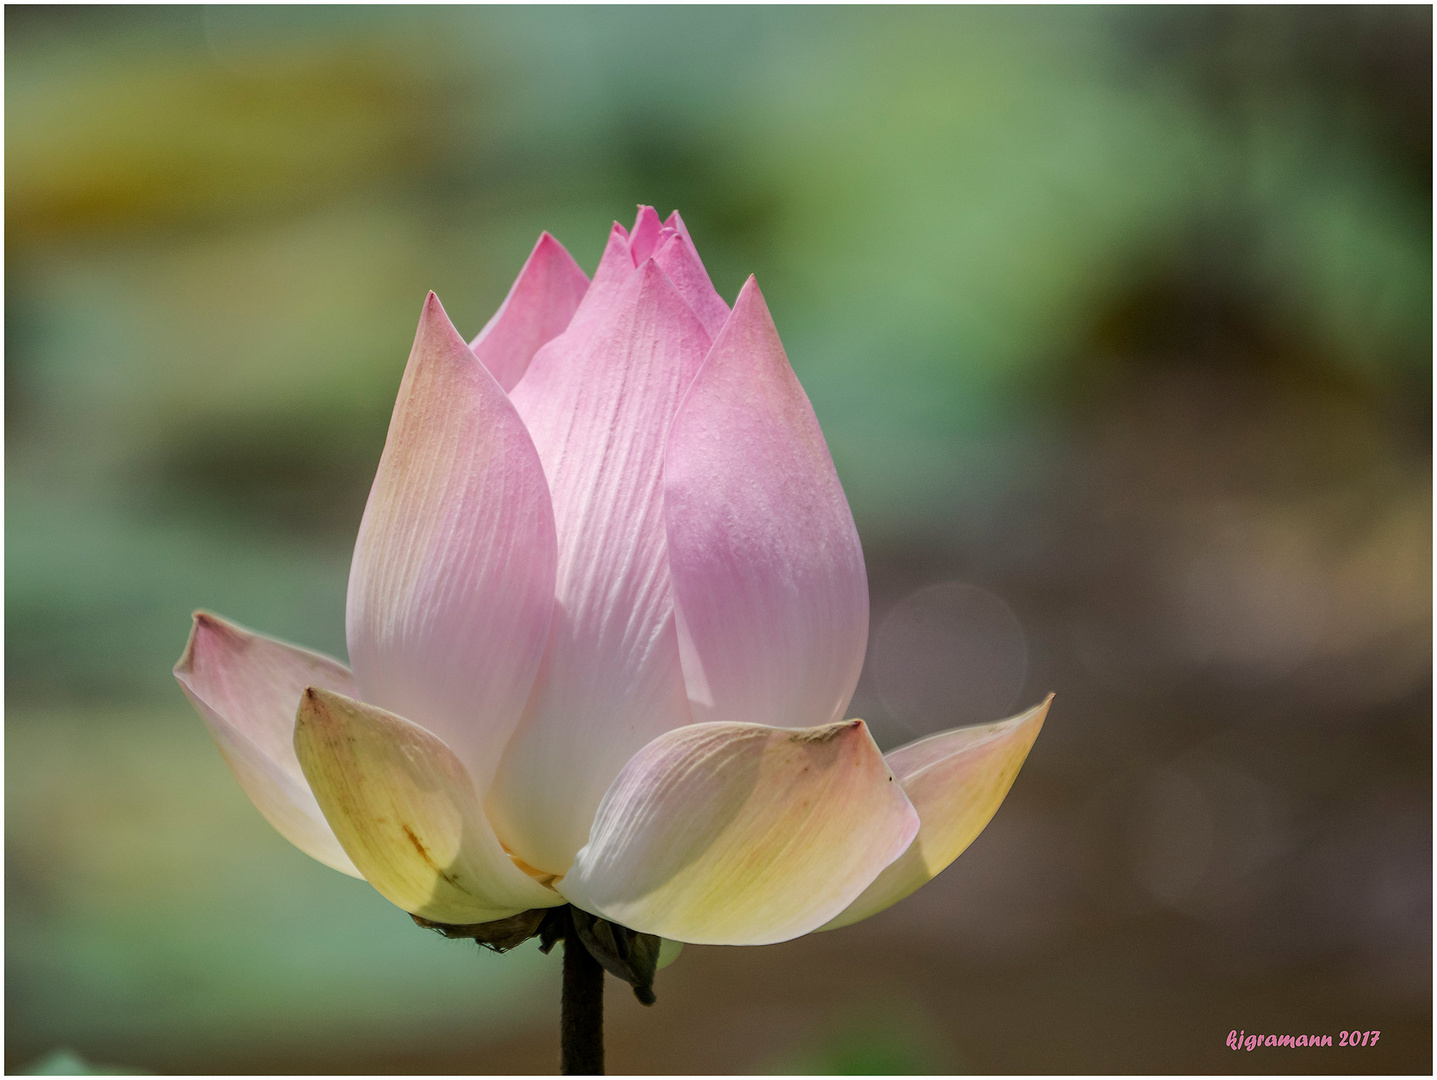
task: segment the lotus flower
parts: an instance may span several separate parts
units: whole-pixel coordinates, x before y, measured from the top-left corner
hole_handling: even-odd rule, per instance
[[[354,551],[347,598],[346,637],[352,668],[200,612],[175,673],[247,794],[282,835],[317,860],[367,881],[398,907],[436,923],[473,925],[565,903],[644,934],[692,943],[765,944],[856,921],[906,896],[954,859],[995,813],[1040,729],[1048,703],[1000,723],[945,732],[882,755],[862,720],[844,718],[865,654],[869,614],[865,568],[857,531],[814,412],[789,364],[759,287],[750,276],[731,310],[713,288],[682,220],[642,207],[632,232],[615,223],[592,283],[555,239],[542,235],[500,309],[468,345],[431,292],[426,300]]]

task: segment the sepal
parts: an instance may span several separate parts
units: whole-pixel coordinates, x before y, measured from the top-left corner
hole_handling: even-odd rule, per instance
[[[541,923],[552,909],[537,908],[528,910],[506,918],[482,923],[462,925],[442,923],[426,919],[418,915],[410,915],[414,922],[422,928],[433,930],[450,939],[473,939],[482,947],[498,953],[509,951],[538,934]]]
[[[631,984],[638,1000],[646,1006],[655,1004],[656,999],[653,989],[653,983],[663,939],[654,935],[641,933],[592,915],[571,905],[570,916],[579,938],[590,953],[607,972]]]
[[[414,923],[450,939],[473,939],[480,947],[504,954],[534,937],[539,938],[539,950],[547,955],[560,941],[575,940],[567,934],[572,926],[578,940],[606,971],[631,985],[638,1000],[646,1006],[656,1002],[653,983],[657,970],[673,962],[682,948],[682,944],[632,930],[565,904],[556,908],[534,908],[503,919],[474,924],[447,924],[411,914]]]

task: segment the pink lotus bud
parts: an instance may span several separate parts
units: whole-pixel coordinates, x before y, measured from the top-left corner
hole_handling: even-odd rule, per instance
[[[1004,722],[941,733],[882,756],[863,721],[844,718],[863,663],[869,618],[865,564],[853,519],[814,412],[790,366],[757,283],[749,278],[730,310],[712,286],[682,220],[642,207],[632,232],[615,225],[591,283],[555,239],[543,234],[502,306],[470,346],[431,293],[425,303],[354,552],[345,622],[352,668],[199,613],[176,674],[248,795],[282,834],[320,861],[366,880],[396,905],[435,924],[478,924],[566,903],[639,932],[687,942],[760,945],[859,920],[906,896],[957,857],[996,812],[1041,727],[1049,702]]]

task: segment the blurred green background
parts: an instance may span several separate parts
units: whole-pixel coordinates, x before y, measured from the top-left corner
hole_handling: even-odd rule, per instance
[[[859,926],[764,949],[691,948],[660,977],[651,1011],[610,985],[610,1069],[635,1072],[1431,1071],[1432,37],[1431,8],[61,8],[6,7],[6,1069],[89,1061],[160,1072],[526,1072],[556,1067],[558,963],[528,946],[502,958],[423,933],[375,893],[292,850],[250,807],[169,676],[196,606],[343,657],[343,598],[352,541],[425,290],[434,288],[466,336],[491,315],[542,228],[592,271],[610,223],[643,202],[681,210],[722,295],[755,272],[823,425],[865,541],[874,604],[869,657],[854,705],[886,748],[944,726],[993,719],[1058,692],[1047,727],[1005,807],[968,853],[920,894]],[[1222,1042],[1230,1028],[1288,1033],[1381,1029],[1376,1048],[1233,1053]]]

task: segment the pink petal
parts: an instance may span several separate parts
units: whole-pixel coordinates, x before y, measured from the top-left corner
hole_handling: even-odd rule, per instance
[[[715,290],[696,251],[688,237],[666,230],[670,235],[660,248],[654,259],[672,282],[697,316],[711,338],[716,340],[730,314],[728,307]]]
[[[314,685],[352,694],[354,680],[347,668],[332,659],[251,632],[208,613],[196,611],[189,641],[173,672],[183,691],[200,713],[240,785],[270,823],[290,842],[321,862],[352,876],[360,876],[330,829],[304,779],[292,743],[296,712],[305,688]]]
[[[856,901],[822,929],[842,927],[872,915],[911,894],[951,863],[981,832],[1003,802],[1042,726],[1052,700],[1052,694],[1042,704],[1002,722],[950,730],[918,741],[891,752],[886,758],[923,822],[913,845],[875,880]]]
[[[347,629],[350,655],[362,699],[405,716],[441,737],[459,756],[482,789],[488,785],[534,681],[552,614],[556,547],[552,511],[538,454],[509,398],[453,328],[432,292],[426,301],[356,545],[348,590]]]
[[[811,932],[845,908],[913,840],[919,821],[860,720],[797,730],[735,723],[689,725],[656,738],[628,763],[604,797],[587,844],[555,887],[577,906],[634,929],[689,943],[766,945]]]
[[[677,234],[682,236],[692,244],[692,239],[682,218],[678,210],[674,210],[664,222],[665,226],[674,230]]]
[[[504,918],[535,907],[557,906],[564,899],[522,871],[504,852],[483,814],[473,781],[458,758],[438,737],[396,715],[338,694],[312,688],[303,695],[294,737],[295,749],[307,780],[336,836],[365,878],[386,898],[407,911],[438,922],[468,924]]]
[[[471,344],[471,348],[507,393],[520,380],[536,350],[566,329],[589,285],[588,278],[558,241],[545,231],[539,239],[502,305]]]
[[[657,249],[663,225],[653,207],[645,205],[639,206],[634,227],[630,233],[629,244],[631,255],[636,266],[653,256]]]
[[[670,435],[665,468],[665,511],[681,653],[695,720],[750,721],[780,726],[828,723],[842,718],[857,682],[866,646],[868,615],[867,582],[861,547],[849,508],[813,410],[790,367],[758,287],[750,277],[681,408]]]
[[[612,227],[593,280],[564,334],[549,345],[557,348],[557,342],[567,337],[566,349],[572,351],[576,343],[583,340],[607,314],[634,271],[635,265],[629,251],[627,236],[622,226],[616,222]]]
[[[593,814],[610,782],[633,753],[657,735],[690,720],[675,636],[664,533],[662,471],[664,441],[677,406],[709,346],[702,327],[663,273],[651,261],[638,269],[590,338],[569,331],[537,355],[513,399],[534,438],[552,491],[559,545],[556,612],[544,663],[522,724],[507,749],[500,774],[486,805],[500,837],[529,864],[555,874],[564,872],[587,837]]]

